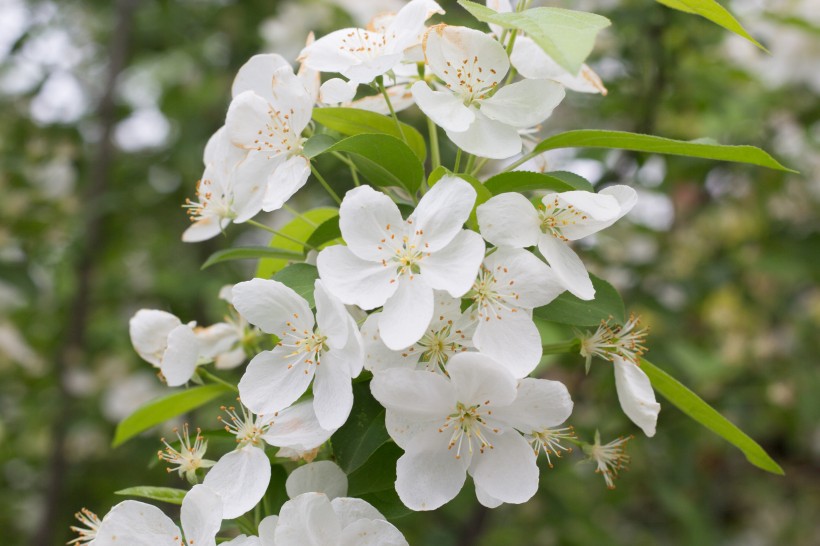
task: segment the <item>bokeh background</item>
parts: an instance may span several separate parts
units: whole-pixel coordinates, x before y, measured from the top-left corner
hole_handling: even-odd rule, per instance
[[[609,87],[608,97],[571,94],[544,128],[547,133],[576,128],[613,128],[683,139],[712,138],[724,143],[761,145],[802,175],[706,161],[586,150],[549,155],[550,168],[576,171],[597,184],[628,183],[642,196],[628,220],[604,232],[584,252],[590,268],[620,288],[628,307],[652,327],[649,358],[683,381],[757,440],[785,468],[785,478],[767,474],[748,464],[738,451],[665,404],[655,439],[637,436],[630,444],[631,464],[611,492],[576,452],[542,473],[540,494],[527,505],[479,510],[470,488],[442,510],[395,520],[414,546],[644,544],[812,545],[820,543],[820,287],[820,13],[814,0],[735,0],[727,4],[769,51],[769,55],[702,19],[665,8],[651,0],[581,0],[556,4],[610,16],[613,26],[602,34],[590,63]],[[139,484],[181,486],[179,479],[153,464],[161,431],[152,431],[116,449],[109,448],[115,424],[142,403],[165,392],[150,367],[131,350],[126,321],[141,306],[165,309],[205,325],[219,320],[226,310],[216,298],[220,286],[250,277],[252,264],[234,262],[199,271],[209,253],[240,241],[265,243],[263,234],[232,226],[226,237],[193,246],[179,241],[188,220],[180,206],[201,173],[201,152],[208,137],[223,121],[233,74],[253,54],[270,50],[294,59],[311,29],[321,34],[402,4],[392,0],[0,0],[0,543],[43,546],[67,542],[73,512],[84,506],[103,515],[119,499],[113,491]],[[610,366],[599,360],[585,377],[580,357],[552,359],[547,375],[567,381],[577,406],[571,423],[588,434],[598,428],[606,438],[637,431],[618,410]],[[294,205],[302,209],[326,203],[321,192],[303,189]],[[453,1],[444,1],[448,21],[472,24]],[[286,212],[264,218],[274,225],[287,221]],[[331,180],[343,192],[349,182],[342,177]]]

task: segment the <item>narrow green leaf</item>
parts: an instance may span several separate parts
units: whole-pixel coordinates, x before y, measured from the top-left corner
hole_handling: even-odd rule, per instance
[[[375,133],[386,134],[402,140],[395,122],[391,117],[377,113],[355,108],[331,107],[333,108],[318,108],[313,110],[312,118],[325,126],[344,135],[351,136],[361,134],[371,134]],[[425,139],[415,128],[405,123],[401,123],[402,132],[407,141],[409,146],[421,162],[425,161],[427,152]]]
[[[539,7],[518,12],[499,13],[483,5],[465,0],[459,0],[459,4],[480,21],[495,24],[508,29],[516,29],[524,32],[534,41],[555,61],[573,74],[578,74],[583,63],[592,50],[598,32],[611,24],[607,18],[595,14],[558,8]]]
[[[179,415],[189,412],[223,395],[233,392],[226,386],[218,384],[211,384],[203,386],[182,390],[149,402],[138,409],[119,423],[116,429],[112,447],[117,447],[138,434],[152,427]]]
[[[352,159],[362,174],[375,186],[395,186],[402,187],[412,194],[418,190],[424,174],[423,164],[411,149],[402,141],[392,136],[385,134],[359,134],[344,139],[325,149],[320,153],[339,152],[345,152],[352,155]]]
[[[596,291],[595,298],[590,301],[581,300],[568,292],[563,293],[549,304],[535,309],[533,314],[537,317],[547,321],[570,325],[591,327],[599,325],[601,321],[611,318],[620,323],[625,322],[625,309],[621,296],[611,284],[593,275],[589,275]]]
[[[324,245],[341,237],[341,233],[339,225],[339,216],[337,215],[331,217],[318,226],[308,239],[307,244],[315,248],[320,248]]]
[[[641,368],[649,378],[654,388],[670,402],[691,418],[727,441],[742,451],[750,463],[766,471],[776,474],[783,475],[783,470],[765,451],[762,447],[693,392],[674,378],[645,359],[641,359]]]
[[[315,307],[314,294],[314,287],[316,279],[318,279],[318,271],[316,267],[312,265],[304,263],[295,263],[287,266],[273,276],[273,279],[282,283],[289,287],[306,300],[311,307]]]
[[[371,396],[369,382],[353,383],[354,399],[353,407],[347,422],[337,431],[333,434],[331,441],[336,461],[343,470],[349,475],[359,468],[384,444],[390,440],[385,427],[385,409]]]
[[[205,269],[215,264],[229,261],[247,259],[273,258],[283,260],[300,260],[304,259],[304,255],[299,252],[267,247],[236,247],[217,251],[210,256],[203,265],[201,269]]]
[[[766,152],[756,147],[744,145],[722,145],[700,142],[687,142],[649,135],[607,130],[576,130],[555,135],[546,139],[537,145],[534,151],[539,152],[561,148],[583,147],[594,148],[619,149],[651,153],[686,156],[757,165],[777,170],[795,173],[797,172],[782,165]]]
[[[746,39],[764,51],[767,50],[757,40],[750,35],[736,18],[726,9],[714,0],[655,0],[668,7],[684,12],[701,16],[714,23]]]
[[[338,215],[338,209],[329,207],[319,207],[303,213],[278,230],[282,234],[298,241],[307,241],[312,234],[323,222],[332,217]],[[256,277],[265,278],[271,278],[273,274],[285,267],[293,260],[264,258],[260,260],[256,273]],[[271,239],[269,246],[276,249],[296,252],[303,255],[308,251],[303,245],[275,234]]]
[[[563,179],[553,175],[553,173],[546,174],[524,171],[512,171],[491,177],[483,185],[494,195],[510,192],[521,192],[537,190],[546,190],[560,192],[582,189],[589,191],[594,191],[591,185],[583,179],[579,177],[586,185],[579,184],[575,179],[572,184]]]
[[[116,495],[127,496],[142,498],[164,502],[176,505],[181,505],[187,491],[180,489],[164,487],[140,486],[136,486],[114,492]]]

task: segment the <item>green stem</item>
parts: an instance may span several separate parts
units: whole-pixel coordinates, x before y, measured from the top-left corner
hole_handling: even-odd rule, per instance
[[[282,233],[266,225],[261,223],[254,220],[248,220],[247,223],[253,226],[264,230],[282,238],[289,241],[308,248],[312,250],[319,250],[304,241],[301,241],[295,238]]]
[[[315,167],[311,163],[311,170],[314,175],[319,181],[331,197],[340,205],[342,201],[341,199],[328,183],[322,176]]]
[[[476,159],[476,155],[470,154],[467,161],[464,171],[464,173],[468,174],[472,171]]]
[[[509,56],[511,55],[513,50],[514,44],[516,40],[518,31],[517,29],[512,31],[506,48],[507,54]],[[510,65],[509,71],[505,85],[509,85],[514,78],[516,74],[516,70],[514,66]]]
[[[473,170],[470,174],[475,177],[479,174],[481,170],[489,160],[488,158],[481,158],[477,163]]]
[[[427,120],[429,134],[431,154],[431,165],[433,170],[437,169],[441,164],[440,151],[437,128],[432,119],[428,117]]]
[[[531,152],[527,153],[507,167],[502,171],[504,173],[509,172],[520,166],[539,154],[540,152],[534,150]]]
[[[550,344],[546,344],[542,346],[543,354],[561,354],[578,352],[579,348],[579,341],[576,337],[562,342]]]
[[[453,171],[454,173],[458,173],[459,172],[460,162],[461,162],[462,150],[458,147],[454,163]]]
[[[354,162],[349,159],[342,154],[338,152],[331,152],[335,157],[344,163],[349,167],[355,186],[357,187],[361,185],[358,175],[358,171]]]
[[[230,383],[209,372],[203,368],[199,368],[199,373],[202,377],[214,383],[217,383],[227,387],[233,391],[239,393],[237,386]]]
[[[385,100],[390,113],[395,123],[400,136],[405,143],[408,143],[407,139],[404,133],[403,129],[394,109],[388,93],[384,85],[383,79],[380,75],[376,80],[379,90],[383,96]]]
[[[318,225],[302,213],[298,211],[292,207],[284,203],[283,207],[284,209],[300,219],[312,227],[316,228]]]

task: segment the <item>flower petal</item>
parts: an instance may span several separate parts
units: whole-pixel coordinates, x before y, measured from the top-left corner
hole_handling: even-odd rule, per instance
[[[598,75],[593,71],[586,64],[582,65],[578,75],[574,75],[559,65],[537,44],[531,38],[519,35],[510,56],[511,63],[523,77],[527,78],[555,80],[566,88],[578,92],[607,94],[607,91]]]
[[[511,404],[517,395],[516,380],[503,366],[493,359],[480,353],[464,352],[452,356],[447,365],[447,370],[456,393],[457,400],[463,404],[482,404],[491,405],[495,408]]]
[[[448,91],[433,91],[425,81],[418,81],[412,85],[411,90],[413,98],[420,109],[427,116],[437,125],[448,131],[455,131],[460,132],[468,130],[475,119],[474,111],[465,106],[460,96]]]
[[[446,417],[451,411],[457,401],[454,388],[450,381],[441,375],[425,371],[419,371],[402,368],[391,368],[375,375],[370,385],[372,394],[389,412],[396,411],[406,417],[421,421]]]
[[[301,155],[294,155],[276,167],[268,181],[261,207],[264,211],[268,212],[280,209],[296,192],[304,186],[310,176],[310,164],[308,159]]]
[[[472,210],[476,197],[476,190],[466,181],[456,176],[445,176],[440,180],[423,196],[418,205],[407,221],[408,225],[415,234],[414,239],[429,252],[436,252],[449,244],[462,229]]]
[[[361,333],[365,358],[364,367],[370,371],[376,373],[389,368],[406,366],[413,369],[418,361],[419,355],[405,351],[394,351],[386,346],[379,335],[378,324],[381,313],[377,312],[368,316],[361,328]]]
[[[528,128],[540,123],[551,115],[554,108],[558,106],[565,96],[564,88],[558,83],[548,80],[525,79],[521,81],[504,86],[490,98],[481,101],[481,112],[491,119],[518,128]]]
[[[542,356],[542,346],[540,334],[532,319],[526,312],[506,313],[503,317],[491,311],[479,319],[473,338],[473,343],[484,354],[492,358],[507,370],[514,378],[521,378],[526,376],[536,368]]]
[[[516,129],[509,125],[491,119],[478,110],[474,110],[475,120],[465,132],[447,131],[447,134],[451,141],[464,151],[482,157],[492,159],[507,159],[520,153],[522,148],[522,140]]]
[[[349,373],[349,364],[334,357],[336,352],[332,350],[322,355],[321,364],[317,366],[313,387],[314,401],[314,407],[320,426],[325,429],[337,429],[345,423],[350,413],[353,403],[353,395],[351,377]]]
[[[496,281],[493,289],[496,293],[505,297],[505,304],[509,307],[532,309],[548,304],[565,290],[555,273],[543,261],[527,250],[510,248],[499,248],[484,260],[484,268],[491,271]]]
[[[320,332],[327,337],[332,347],[341,347],[345,346],[351,334],[351,318],[343,303],[327,291],[322,280],[316,279],[314,286],[314,296],[316,304],[316,321]]]
[[[279,346],[270,351],[263,351],[252,359],[238,385],[241,401],[255,414],[271,415],[288,407],[306,392],[315,372],[315,365],[305,363],[305,353],[293,355],[291,348]]]
[[[327,441],[335,430],[325,430],[319,424],[315,414],[312,399],[307,399],[294,404],[278,413],[267,431],[263,436],[264,441],[272,446],[291,449],[297,452],[302,453],[315,449]]]
[[[337,464],[331,461],[318,461],[296,468],[288,477],[286,481],[286,489],[288,497],[292,499],[304,493],[314,492],[323,493],[331,500],[339,497],[343,497],[347,494],[348,486],[348,480],[346,475]]]
[[[528,501],[537,492],[539,475],[535,454],[530,446],[520,434],[512,429],[501,434],[492,436],[492,449],[487,449],[474,455],[469,471],[477,485],[491,498],[507,503],[519,504]]]
[[[461,297],[469,290],[473,283],[485,253],[486,247],[482,237],[473,231],[461,230],[449,245],[425,258],[420,264],[421,274],[426,283],[437,290],[445,290],[453,297]]]
[[[365,185],[347,192],[340,207],[339,214],[339,222],[341,233],[351,252],[361,259],[372,261],[379,261],[393,256],[394,250],[401,245],[403,233],[402,228],[404,222],[396,204],[385,194]]]
[[[275,101],[272,92],[275,82],[274,73],[284,67],[290,68],[290,63],[283,57],[277,54],[259,54],[251,57],[238,71],[232,86],[232,97],[236,97],[244,91],[252,91],[270,103]]]
[[[96,539],[92,542],[96,546],[120,546],[125,543],[131,546],[179,546],[180,529],[159,508],[145,503],[128,500],[120,503],[113,507],[105,517],[97,532]]]
[[[395,282],[396,269],[388,267],[379,262],[363,260],[357,256],[347,247],[340,245],[335,245],[324,249],[319,253],[316,260],[320,277],[329,291],[344,303],[350,305],[357,305],[363,309],[368,310],[381,306],[396,292],[399,283]]]
[[[204,480],[203,484],[211,489],[221,497],[223,504],[223,519],[233,519],[239,517],[255,507],[264,495],[269,485],[271,474],[270,462],[263,449],[249,445],[226,454],[210,469]]]
[[[528,433],[558,426],[570,417],[573,408],[573,404],[567,389],[563,383],[544,379],[526,378],[519,381],[517,397],[511,405],[494,410],[494,416],[521,432]]]
[[[616,221],[620,216],[620,205],[617,199],[612,195],[577,190],[545,195],[542,201],[549,211],[552,207],[563,209],[574,209],[575,214],[571,220],[560,225],[561,234],[570,240],[578,240],[607,227]]]
[[[292,327],[300,331],[305,330],[312,331],[314,324],[314,317],[307,302],[293,290],[282,283],[273,280],[257,278],[234,285],[232,292],[232,303],[239,313],[252,324],[260,328],[267,333],[275,334],[282,338],[286,338]]]
[[[496,508],[504,502],[491,496],[482,488],[477,484],[475,484],[476,497],[480,504],[488,508]]]
[[[358,86],[340,78],[332,78],[323,83],[320,88],[320,102],[324,104],[345,104],[350,102],[354,99]]]
[[[595,291],[585,267],[581,260],[568,244],[546,233],[539,238],[538,247],[556,275],[566,289],[582,300],[594,300]]]
[[[432,318],[433,312],[433,290],[425,281],[423,275],[409,275],[405,274],[398,279],[398,287],[395,292],[385,303],[379,321],[379,332],[386,346],[395,350],[399,350],[415,343],[423,336]]]
[[[660,409],[660,405],[656,400],[653,388],[648,377],[639,366],[618,356],[614,356],[613,361],[616,383],[616,388],[621,406],[625,414],[650,437],[655,436],[657,419]]]
[[[275,532],[278,525],[279,515],[273,515],[264,518],[260,523],[258,527],[258,532],[261,543],[261,546],[276,546],[275,537]]]
[[[339,520],[343,529],[358,520],[364,519],[373,520],[387,520],[377,509],[362,499],[350,497],[341,497],[331,499],[331,505]]]
[[[537,211],[530,201],[518,193],[504,193],[493,197],[477,207],[476,212],[481,234],[487,241],[496,246],[508,246],[516,248],[524,248],[536,245],[540,234],[540,221]]]
[[[182,241],[192,243],[201,242],[212,238],[222,233],[227,226],[232,222],[227,218],[219,219],[213,216],[206,216],[190,225],[185,231],[182,236]]]
[[[191,327],[187,325],[180,325],[173,329],[168,336],[168,346],[164,353],[160,367],[162,373],[169,387],[180,386],[188,382],[194,373],[199,356],[200,344]]]
[[[219,495],[208,487],[200,484],[193,487],[185,496],[182,503],[180,518],[182,527],[185,537],[185,544],[204,546],[216,546],[215,538],[221,526],[223,511],[223,504]]]
[[[388,522],[383,520],[373,520],[363,519],[355,522],[343,529],[338,541],[339,546],[408,546],[407,541],[398,529]]]
[[[423,45],[428,67],[447,84],[449,88],[460,94],[471,96],[490,89],[504,78],[509,69],[509,59],[503,46],[497,41],[483,32],[465,27],[440,24],[430,28],[425,36]]]
[[[129,332],[132,344],[139,356],[154,366],[159,367],[168,342],[168,337],[172,330],[181,325],[180,319],[168,312],[157,310],[141,309],[129,320]]]
[[[342,528],[327,497],[321,493],[306,493],[286,502],[281,508],[275,536],[277,546],[325,546],[337,543]]]

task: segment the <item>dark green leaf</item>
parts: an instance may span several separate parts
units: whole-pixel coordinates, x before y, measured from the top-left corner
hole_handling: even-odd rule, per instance
[[[337,431],[333,434],[331,441],[336,461],[343,470],[349,475],[363,465],[376,451],[380,447],[390,439],[385,427],[385,410],[371,394],[369,382],[353,384],[354,398],[354,404],[347,422]]]
[[[193,410],[223,395],[234,392],[226,386],[219,384],[210,384],[203,386],[182,390],[149,402],[127,417],[117,426],[112,446],[116,447],[138,434],[154,426],[177,416]]]
[[[320,248],[325,244],[341,237],[338,214],[328,219],[316,228],[316,229],[307,240],[307,244],[315,248]]]
[[[570,191],[578,189],[584,189],[588,191],[593,191],[591,185],[587,188],[577,188],[577,182],[573,185],[561,178],[556,177],[552,173],[546,174],[524,171],[513,171],[494,176],[488,179],[483,186],[493,195],[497,195],[509,192],[523,192],[537,190],[545,190],[559,192]]]
[[[593,185],[587,180],[581,176],[571,172],[563,171],[552,171],[545,174],[563,181],[571,186],[576,190],[588,191],[592,192],[594,189]]]
[[[359,497],[373,506],[389,520],[391,520],[411,514],[413,511],[406,507],[401,501],[394,489],[364,494]]]
[[[314,288],[315,282],[318,278],[318,271],[316,267],[312,265],[304,263],[295,263],[287,266],[273,276],[273,279],[282,283],[289,287],[306,300],[311,307],[315,307],[314,294]]]
[[[203,265],[201,269],[205,269],[215,264],[234,260],[251,259],[270,258],[284,260],[300,260],[304,259],[304,255],[299,252],[267,247],[236,247],[217,251],[210,256]]]
[[[422,163],[426,158],[426,143],[424,138],[416,129],[409,125],[401,122],[401,130],[404,137],[399,132],[394,119],[381,114],[355,108],[334,107],[313,109],[313,119],[325,126],[344,135],[375,134],[386,134],[399,139],[406,138],[408,145]]]
[[[566,291],[548,305],[534,309],[535,316],[547,321],[578,326],[598,326],[602,320],[611,318],[620,323],[625,322],[625,313],[624,304],[617,290],[611,284],[593,275],[589,275],[596,291],[595,298],[591,301],[584,301]]]
[[[181,505],[184,497],[188,491],[180,489],[164,487],[141,486],[137,486],[121,490],[115,492],[116,495],[136,497],[159,501],[177,505]]]
[[[352,496],[359,496],[363,494],[394,489],[395,485],[397,460],[404,453],[394,442],[387,442],[377,449],[375,453],[368,459],[366,463],[348,475],[349,485],[348,494]]]
[[[766,50],[760,43],[749,34],[737,19],[727,10],[714,0],[656,0],[660,3],[668,7],[681,11],[701,16],[722,27],[746,39],[761,49]]]
[[[796,172],[782,165],[763,150],[752,146],[737,146],[721,145],[702,142],[693,142],[681,141],[649,135],[616,131],[596,130],[577,130],[558,134],[548,138],[537,145],[534,151],[539,152],[561,148],[581,147],[615,149],[621,149],[642,152],[685,156],[751,164],[788,172]]]
[[[727,441],[742,451],[750,463],[766,471],[776,474],[783,475],[783,470],[765,451],[762,447],[693,392],[674,378],[645,359],[641,359],[641,368],[649,378],[654,389],[691,418]]]

